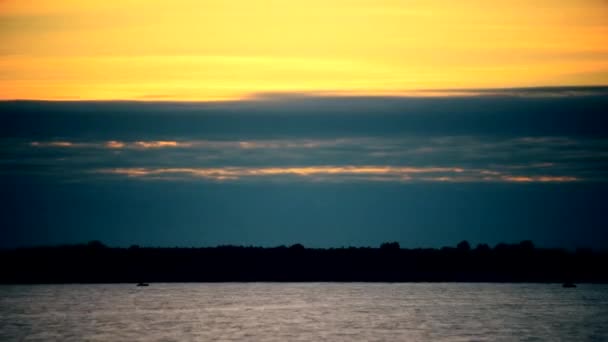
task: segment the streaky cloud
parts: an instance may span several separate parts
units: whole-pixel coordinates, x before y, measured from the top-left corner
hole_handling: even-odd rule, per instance
[[[392,95],[377,96],[367,95],[355,92],[339,91],[319,91],[297,92],[261,92],[250,95],[247,100],[263,101],[270,102],[287,102],[318,98],[338,99],[336,98],[383,98],[387,99],[410,98],[447,98],[454,97],[458,98],[475,97],[502,97],[525,98],[546,98],[604,96],[608,96],[608,86],[542,86],[540,87],[522,87],[500,88],[474,88],[462,89],[454,88],[418,89],[396,92]]]
[[[112,140],[108,141],[103,145],[107,148],[114,149],[120,149],[125,147],[126,145],[126,144],[120,141]]]
[[[578,181],[579,179],[575,177],[569,176],[504,176],[500,177],[505,181],[514,182],[569,182]]]
[[[185,178],[185,170],[232,170],[230,174],[222,174],[223,179],[262,176],[274,172],[277,177],[294,177],[306,173],[309,179],[318,178],[340,174],[340,179],[397,181],[412,180],[410,174],[417,174],[421,170],[429,171],[429,165],[441,169],[456,167],[465,170],[478,170],[477,175],[437,175],[425,177],[427,181],[448,182],[480,181],[480,176],[487,181],[535,182],[570,181],[608,181],[608,140],[601,138],[590,138],[551,136],[506,138],[502,137],[460,136],[422,137],[418,136],[386,137],[363,137],[256,139],[231,140],[219,139],[191,140],[180,138],[157,140],[120,140],[113,138],[101,141],[73,140],[24,141],[12,139],[1,140],[3,153],[0,157],[0,164],[10,166],[3,172],[41,173],[46,168],[44,173],[64,177],[77,174],[86,175],[92,170],[105,169],[180,170],[179,177]],[[167,172],[155,176],[168,178]],[[243,174],[245,169],[251,170],[249,175]],[[546,178],[567,176],[572,178]],[[423,177],[413,177],[419,182]]]
[[[573,182],[581,180],[573,176],[558,176],[504,175],[499,172],[488,170],[466,169],[458,167],[407,167],[372,165],[366,166],[327,166],[305,167],[261,167],[257,168],[235,167],[207,168],[120,168],[95,170],[96,173],[143,179],[172,180],[203,179],[215,181],[228,181],[245,180],[254,178],[275,181],[280,181],[293,178],[321,182],[362,181],[425,182],[514,182],[518,183],[527,182]],[[436,176],[426,176],[426,174],[433,174]]]
[[[89,144],[81,144],[75,143],[68,141],[58,141],[42,142],[34,141],[29,144],[34,147],[56,147],[65,148],[82,147],[89,146]]]
[[[0,101],[0,136],[35,141],[66,140],[133,141],[224,140],[248,140],[339,138],[368,136],[381,137],[412,135],[431,137],[483,135],[487,136],[518,137],[562,136],[566,137],[607,137],[608,118],[605,109],[608,105],[608,87],[563,87],[559,88],[508,89],[478,89],[478,95],[434,97],[315,96],[309,95],[269,95],[263,98],[214,103],[194,102],[182,102],[90,101],[62,102],[26,101]]]
[[[138,141],[134,143],[136,147],[143,148],[165,148],[184,147],[188,147],[191,145],[187,143],[182,143],[175,141]]]
[[[297,139],[293,140],[289,139],[255,140],[182,140],[178,141],[174,140],[148,140],[130,141],[110,140],[101,142],[97,141],[33,141],[29,143],[30,146],[44,148],[96,148],[119,149],[153,149],[176,148],[213,148],[218,149],[227,148],[250,149],[270,149],[293,148],[312,148],[344,145],[362,141],[359,139]]]

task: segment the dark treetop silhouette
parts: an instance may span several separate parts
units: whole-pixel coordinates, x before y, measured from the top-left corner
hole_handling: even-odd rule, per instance
[[[401,249],[397,242],[384,243],[378,248],[353,248],[310,249],[298,244],[288,247],[283,246],[271,248],[228,246],[209,248],[145,248],[133,245],[129,248],[109,248],[97,240],[84,245],[70,245],[54,247],[23,248],[0,251],[1,268],[0,283],[81,283],[114,282],[199,282],[244,281],[385,281],[393,282],[416,281],[519,282],[608,282],[608,252],[598,252],[580,249],[574,252],[561,249],[537,249],[531,241],[523,241],[518,244],[499,244],[492,248],[483,243],[472,249],[466,240],[458,244],[456,248],[446,247],[439,249]]]

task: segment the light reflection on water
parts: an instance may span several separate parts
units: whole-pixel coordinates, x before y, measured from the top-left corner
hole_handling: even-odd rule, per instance
[[[0,340],[125,341],[252,340],[276,341],[357,340],[415,341],[526,340],[601,341],[608,340],[608,285],[580,285],[575,289],[563,289],[560,284],[449,284],[410,283],[400,284],[330,283],[220,283],[216,284],[153,284],[149,287],[137,287],[133,284],[0,286]]]

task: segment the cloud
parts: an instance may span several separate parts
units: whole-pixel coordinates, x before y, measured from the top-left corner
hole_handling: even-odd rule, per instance
[[[96,170],[95,172],[110,175],[125,176],[130,178],[172,180],[204,179],[214,181],[229,181],[259,179],[264,179],[272,181],[281,181],[297,179],[319,182],[365,181],[374,182],[380,181],[403,182],[545,182],[570,182],[579,181],[578,177],[566,176],[548,176],[502,175],[498,172],[487,170],[469,170],[457,167],[412,167],[375,165],[359,166],[342,166],[290,167],[268,167],[262,168],[234,167],[212,168],[121,168]],[[425,176],[430,173],[436,176]]]
[[[526,183],[531,182],[569,182],[578,181],[579,179],[575,177],[569,176],[503,176],[499,179],[510,182],[522,182]]]
[[[67,141],[36,141],[30,142],[30,146],[44,148],[95,148],[100,149],[104,148],[111,149],[153,149],[172,148],[227,149],[278,149],[301,148],[315,148],[342,145],[355,142],[353,139],[333,139],[329,140],[309,139],[286,140],[284,139],[276,139],[272,140],[239,140],[235,141],[215,140],[193,140],[171,141],[167,140],[149,141],[128,141],[110,140],[103,142],[95,141],[91,142]],[[356,139],[356,142],[361,142],[361,139]]]
[[[31,146],[36,147],[47,147],[70,148],[96,148],[119,149],[127,148],[148,149],[173,148],[180,148],[191,147],[196,144],[200,146],[200,142],[189,142],[167,141],[163,140],[155,141],[136,141],[128,142],[116,140],[111,140],[103,142],[83,142],[61,141],[49,141],[41,142],[35,141],[30,143]]]
[[[215,103],[60,102],[0,102],[0,173],[36,174],[63,179],[94,179],[100,175],[99,170],[141,170],[140,178],[209,179],[265,181],[272,180],[423,182],[607,182],[608,178],[608,119],[606,112],[608,87],[548,88],[494,90],[476,90],[481,94],[462,97],[347,97],[298,94],[287,96],[274,94],[263,98]],[[429,168],[438,168],[443,172],[429,173]]]
[[[175,141],[138,141],[134,143],[134,145],[140,148],[146,148],[144,149],[153,148],[167,148],[184,147],[188,147],[192,146],[188,143],[182,143]]]
[[[179,139],[126,141],[115,139],[100,141],[74,141],[60,140],[25,142],[18,140],[5,140],[2,144],[4,153],[0,158],[0,164],[7,165],[14,170],[37,172],[43,167],[64,177],[89,174],[96,170],[123,170],[119,174],[161,178],[228,180],[246,179],[265,181],[272,178],[293,179],[304,177],[314,180],[337,181],[367,181],[500,182],[533,182],[608,181],[608,143],[608,139],[550,136],[505,138],[501,137],[455,136],[430,137],[405,136],[401,137],[364,137],[300,139],[196,140]]]
[[[31,146],[36,147],[64,147],[68,148],[77,147],[83,147],[83,145],[81,144],[77,144],[67,141],[60,141],[40,142],[35,141],[30,143]]]
[[[556,86],[554,87],[523,87],[501,88],[475,88],[461,89],[455,88],[449,89],[418,89],[401,91],[391,96],[367,96],[368,100],[375,98],[397,99],[401,98],[405,99],[410,98],[449,98],[485,97],[494,98],[500,97],[523,98],[556,98],[565,97],[569,98],[580,97],[608,96],[608,87],[604,86]],[[341,98],[365,98],[366,96],[353,92],[327,91],[312,91],[308,92],[264,92],[253,94],[248,99],[261,101],[276,102],[288,102],[313,100],[321,98],[331,99],[335,100]]]
[[[112,149],[120,149],[125,147],[127,145],[124,143],[119,141],[113,140],[109,141],[108,141],[103,145],[106,147]]]
[[[483,95],[428,97],[313,96],[302,94],[269,95],[265,98],[211,103],[139,102],[68,102],[0,101],[0,136],[35,141],[65,140],[70,141],[107,141],[112,140],[136,142],[210,140],[237,140],[245,142],[278,139],[304,139],[365,137],[414,136],[434,137],[457,136],[547,137],[551,136],[576,137],[607,136],[608,117],[604,113],[608,103],[608,87],[563,88],[504,89],[480,89],[475,91]]]

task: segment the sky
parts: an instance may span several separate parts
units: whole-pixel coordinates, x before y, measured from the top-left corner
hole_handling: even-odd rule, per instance
[[[97,0],[0,0],[0,99],[93,100],[147,100],[210,101],[244,99],[262,93],[300,93],[362,95],[406,95],[419,90],[526,87],[541,86],[604,85],[608,83],[608,3],[604,0],[474,0],[454,1],[432,0],[419,1],[389,0],[230,0],[123,0],[119,1]]]
[[[605,0],[480,1],[328,0],[188,0],[160,1],[0,0],[0,248],[84,242],[98,239],[111,246],[213,246],[223,244],[270,246],[299,243],[312,247],[371,246],[395,240],[405,247],[442,247],[467,239],[473,244],[533,240],[538,246],[607,249],[608,175],[608,5]]]
[[[30,101],[0,102],[0,228],[1,247],[84,242],[96,239],[113,246],[212,246],[224,244],[270,246],[298,243],[311,247],[376,246],[385,241],[398,241],[404,247],[442,247],[465,239],[474,244],[533,240],[538,246],[605,249],[607,242],[608,182],[608,87],[492,90],[470,96],[420,97],[384,97],[270,96],[250,101],[202,102],[50,102]]]

